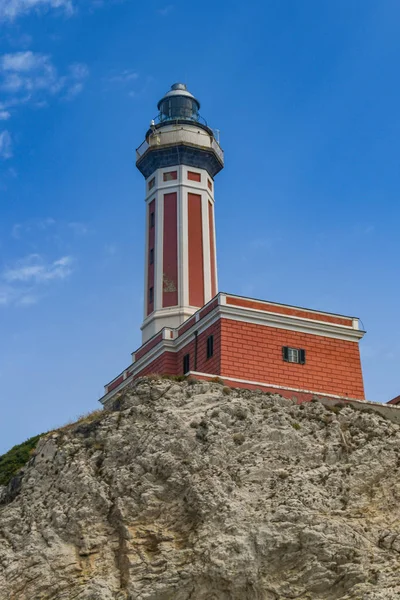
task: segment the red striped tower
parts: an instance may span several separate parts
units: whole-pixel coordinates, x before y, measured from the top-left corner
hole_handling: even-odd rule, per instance
[[[175,84],[158,104],[160,115],[152,123],[145,140],[137,152],[137,166],[146,179],[146,250],[145,277],[145,313],[142,327],[143,343],[132,355],[132,363],[107,384],[101,402],[107,407],[113,406],[113,400],[123,388],[138,378],[152,374],[167,375],[183,375],[202,380],[213,380],[217,377],[228,386],[262,390],[302,402],[318,397],[329,403],[340,401],[359,402],[365,399],[359,349],[359,343],[365,332],[361,330],[358,318],[218,292],[214,219],[214,177],[224,166],[223,153],[212,131],[199,117],[199,103],[182,84]]]
[[[174,84],[171,89],[158,103],[159,115],[151,124],[144,141],[137,151],[137,167],[146,179],[145,311],[142,328],[143,344],[164,327],[176,328],[217,294],[218,288],[215,235],[214,202],[214,177],[224,166],[223,153],[213,132],[199,116],[200,103],[186,88],[185,84]]]

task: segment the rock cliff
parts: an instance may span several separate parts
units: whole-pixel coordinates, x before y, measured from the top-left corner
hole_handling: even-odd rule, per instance
[[[122,393],[112,408],[43,437],[25,469],[0,494],[0,600],[338,600],[392,600],[400,598],[400,427],[371,412],[363,412],[340,406],[329,410],[317,401],[299,406],[278,396],[226,388],[219,384],[142,379]]]

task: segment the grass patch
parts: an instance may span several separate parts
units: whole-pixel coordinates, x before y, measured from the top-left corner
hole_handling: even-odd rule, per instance
[[[31,438],[20,444],[13,447],[5,454],[0,457],[0,485],[6,486],[18,472],[29,460],[36,447],[39,440],[44,434],[40,434]]]
[[[216,383],[222,385],[224,385],[224,381],[219,377],[214,377],[209,380],[209,382]]]
[[[175,375],[163,374],[162,377],[162,379],[171,380],[171,381],[180,382],[186,381],[187,377],[188,376],[182,375]]]

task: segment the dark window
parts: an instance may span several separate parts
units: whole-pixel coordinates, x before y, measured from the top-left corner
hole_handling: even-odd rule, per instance
[[[208,182],[208,187],[210,190],[211,192],[212,190],[212,183],[209,179]]]
[[[186,354],[183,358],[183,373],[185,374],[189,372],[190,370],[190,354]]]
[[[149,261],[151,265],[154,263],[154,249],[152,249],[154,248],[150,249],[149,256]]]
[[[283,347],[282,350],[283,360],[286,362],[302,364],[305,364],[306,360],[305,355],[306,354],[304,349],[299,349],[288,347]]]
[[[153,228],[155,225],[155,214],[156,213],[152,212],[150,214],[150,228]]]
[[[148,189],[151,190],[155,185],[155,177],[154,177],[149,181],[148,185]]]
[[[149,289],[149,303],[153,303],[154,299],[154,289],[155,288],[151,287]]]
[[[207,338],[207,359],[211,358],[213,355],[213,344],[214,340],[213,339],[213,335],[212,335]]]

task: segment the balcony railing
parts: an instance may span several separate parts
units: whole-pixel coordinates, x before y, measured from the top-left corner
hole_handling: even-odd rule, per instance
[[[136,150],[136,160],[138,160],[143,156],[146,151],[150,146],[146,139]]]
[[[136,160],[138,161],[152,145],[153,148],[158,143],[150,143],[145,139],[142,144],[136,149]],[[210,146],[215,152],[222,162],[224,162],[224,153],[222,149],[216,139],[213,136],[210,141]],[[164,133],[161,128],[156,130],[149,137],[150,142],[154,136],[158,136],[160,138]],[[179,128],[184,129],[184,125]],[[171,121],[168,123],[173,124],[173,122]],[[164,132],[169,134],[171,132]],[[162,143],[160,139],[159,144]],[[204,147],[207,148],[206,144]]]

